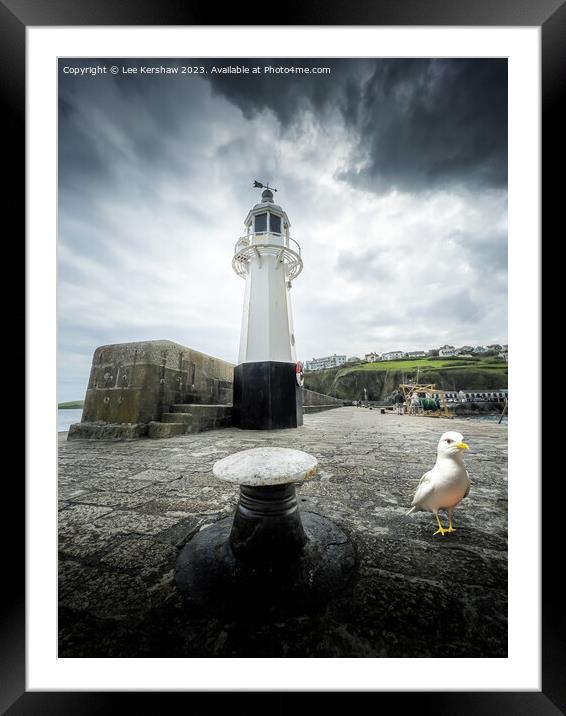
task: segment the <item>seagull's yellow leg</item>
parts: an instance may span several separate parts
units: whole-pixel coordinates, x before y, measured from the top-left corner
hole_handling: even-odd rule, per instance
[[[443,536],[446,531],[448,531],[443,528],[439,519],[438,512],[435,511],[434,513],[437,520],[438,525],[439,529],[433,534],[433,536],[440,533]]]
[[[452,515],[453,511],[451,508],[450,510],[448,510],[449,524],[449,528],[445,531],[449,533],[456,531],[452,524]]]

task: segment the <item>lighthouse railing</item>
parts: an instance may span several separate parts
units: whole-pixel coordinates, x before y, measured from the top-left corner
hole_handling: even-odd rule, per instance
[[[303,266],[300,245],[294,240],[287,236],[277,235],[267,232],[261,235],[253,234],[241,237],[236,243],[234,255],[232,261],[233,270],[242,278],[246,278],[251,259],[257,254],[258,258],[262,255],[275,255],[279,261],[285,265],[285,269],[288,280],[292,281],[301,273]],[[277,237],[280,241],[274,242],[271,237]]]
[[[256,232],[242,237],[236,242],[235,249],[235,254],[250,246],[266,244],[285,247],[296,253],[301,257],[301,247],[295,240],[288,236],[277,234],[270,232]]]
[[[293,250],[297,252],[300,258],[301,255],[301,248],[299,244],[295,240],[288,236],[287,247]]]

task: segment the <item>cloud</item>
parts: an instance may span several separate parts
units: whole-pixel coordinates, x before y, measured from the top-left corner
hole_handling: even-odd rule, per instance
[[[479,298],[474,299],[468,289],[451,289],[439,291],[439,295],[433,293],[423,297],[423,301],[412,308],[411,315],[415,318],[423,317],[431,319],[436,323],[441,325],[448,323],[452,325],[461,323],[468,325],[472,324],[476,325],[486,315],[486,310]]]
[[[497,228],[487,233],[482,233],[475,235],[467,231],[454,231],[449,236],[449,240],[455,244],[459,250],[465,253],[468,261],[488,276],[493,276],[500,274],[506,278],[508,260],[507,233]]]
[[[234,244],[243,231],[243,219],[260,194],[250,186],[254,178],[273,181],[292,224],[292,236],[302,245],[304,272],[293,284],[292,295],[298,353],[302,359],[335,353],[362,355],[370,350],[423,349],[448,343],[506,342],[506,189],[494,177],[507,140],[499,131],[483,146],[479,137],[497,118],[486,106],[500,101],[495,78],[502,63],[473,68],[474,61],[331,60],[332,76],[280,76],[262,79],[144,76],[60,76],[58,291],[60,400],[83,397],[93,351],[100,344],[166,338],[233,362],[237,360],[244,282],[230,269]],[[450,165],[437,161],[450,149],[461,158]],[[148,61],[115,61],[133,66]]]
[[[411,192],[458,186],[474,189],[480,187],[505,188],[507,180],[507,61],[502,59],[383,59],[371,61],[323,60],[333,71],[328,75],[307,75],[298,82],[295,75],[286,75],[276,78],[268,75],[218,76],[210,80],[215,90],[237,105],[248,119],[266,110],[274,112],[285,131],[294,126],[306,111],[317,115],[320,122],[335,124],[337,111],[352,137],[353,149],[349,165],[338,176],[355,186],[379,193],[393,189]],[[265,60],[264,63],[320,65],[322,61]]]

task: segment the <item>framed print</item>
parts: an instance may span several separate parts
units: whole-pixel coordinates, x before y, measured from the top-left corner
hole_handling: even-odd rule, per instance
[[[100,709],[114,691],[374,691],[379,698],[461,713],[557,713],[565,707],[563,627],[551,595],[559,592],[551,556],[543,560],[543,605],[539,588],[540,528],[549,544],[558,539],[556,522],[539,518],[540,496],[539,371],[539,100],[542,104],[544,171],[552,165],[559,123],[555,108],[563,65],[564,6],[558,1],[510,9],[500,2],[451,8],[400,3],[394,8],[293,9],[288,22],[258,25],[246,9],[228,10],[233,25],[212,26],[201,8],[149,3],[43,5],[12,0],[1,3],[4,104],[15,168],[7,209],[26,216],[28,313],[26,555],[14,553],[13,575],[26,573],[27,595],[17,594],[4,626],[4,707],[8,713]],[[414,492],[441,435],[472,487],[436,507]],[[65,413],[65,438],[37,420],[35,402],[52,406],[85,398],[75,418]],[[507,505],[507,364],[511,391],[522,397],[524,371],[531,371],[528,399],[509,403],[509,511]],[[302,567],[271,568],[288,532],[284,558],[296,548]],[[235,466],[229,458],[251,448],[264,450],[257,466]],[[317,474],[302,461],[289,480],[280,460],[306,460],[315,461]],[[489,404],[499,420],[472,422]],[[509,579],[507,583],[507,511],[509,518]],[[258,618],[270,600],[278,607]],[[507,294],[511,356],[507,347]],[[43,355],[40,373],[31,358]]]

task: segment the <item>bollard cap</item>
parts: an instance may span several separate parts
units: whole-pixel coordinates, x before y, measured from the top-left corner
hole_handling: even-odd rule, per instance
[[[236,484],[250,486],[265,486],[298,483],[308,479],[315,474],[318,468],[318,461],[314,456],[299,450],[275,447],[249,449],[235,453],[216,462],[213,467],[213,474],[219,479]]]

